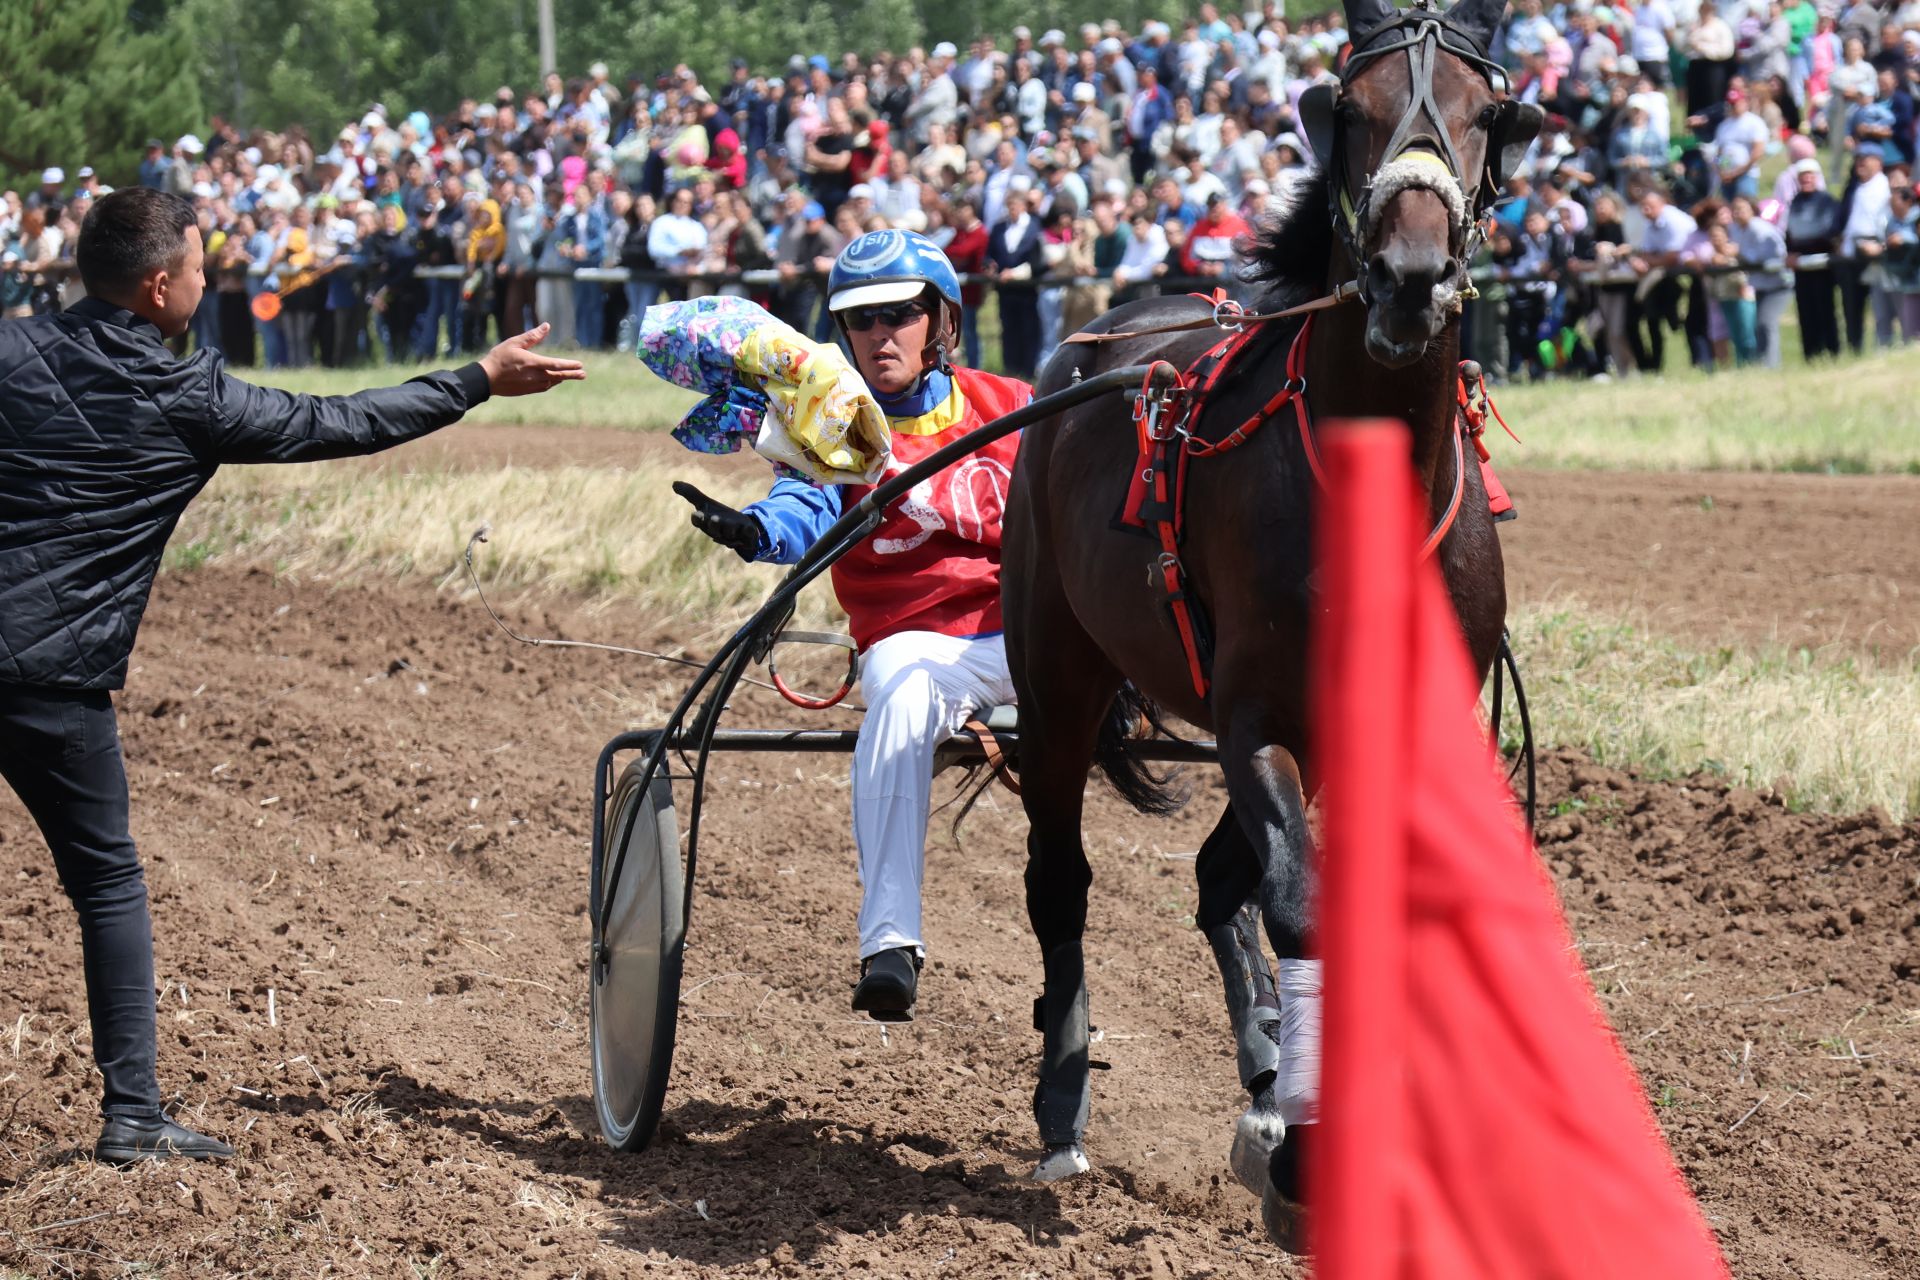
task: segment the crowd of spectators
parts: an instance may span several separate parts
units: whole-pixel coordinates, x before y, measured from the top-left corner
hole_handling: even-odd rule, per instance
[[[931,235],[969,278],[964,360],[981,363],[980,302],[996,297],[1002,368],[1031,375],[1064,335],[1132,292],[1234,282],[1236,240],[1284,200],[1313,157],[1293,124],[1301,92],[1334,76],[1349,40],[1337,11],[1289,22],[1279,0],[1223,16],[1208,2],[1176,30],[1157,21],[1131,32],[1116,21],[895,52],[798,55],[774,69],[735,60],[725,81],[707,84],[685,65],[615,83],[606,67],[430,112],[377,104],[317,141],[303,128],[244,131],[216,117],[202,135],[152,141],[133,181],[186,196],[198,209],[210,286],[191,341],[220,346],[235,365],[435,360],[550,321],[559,345],[623,345],[637,316],[655,299],[722,291],[752,296],[803,331],[827,334],[820,275],[850,236],[887,225]],[[1549,122],[1498,207],[1468,311],[1467,346],[1493,375],[1657,370],[1675,332],[1695,364],[1779,363],[1782,319],[1791,304],[1808,357],[1893,342],[1920,335],[1920,249],[1914,189],[1915,96],[1920,90],[1920,0],[1562,0],[1515,0],[1494,51],[1517,95],[1546,109]],[[79,288],[65,262],[100,178],[50,167],[38,189],[0,201],[0,306],[9,317],[61,307]]]

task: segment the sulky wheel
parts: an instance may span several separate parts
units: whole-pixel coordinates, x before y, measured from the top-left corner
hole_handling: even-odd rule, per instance
[[[633,761],[623,771],[609,803],[603,847],[595,851],[593,872],[605,901],[612,903],[599,949],[590,964],[592,1078],[595,1106],[602,1134],[619,1151],[642,1151],[653,1137],[662,1109],[673,1054],[685,929],[684,883],[670,782],[658,775],[644,794],[640,785],[644,762]],[[617,861],[621,862],[618,884],[609,880]]]

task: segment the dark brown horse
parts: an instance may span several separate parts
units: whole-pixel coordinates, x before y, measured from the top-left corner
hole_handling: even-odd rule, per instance
[[[1180,563],[1211,625],[1210,689],[1197,693],[1161,582],[1159,542],[1114,526],[1137,462],[1131,423],[1098,403],[1028,429],[1018,460],[1005,528],[1004,589],[1009,656],[1021,710],[1020,775],[1030,830],[1026,879],[1030,920],[1044,954],[1045,990],[1036,1015],[1046,1038],[1034,1110],[1047,1151],[1035,1176],[1055,1178],[1087,1168],[1080,1146],[1089,1107],[1087,1004],[1081,946],[1092,874],[1081,843],[1082,793],[1094,762],[1143,811],[1166,811],[1175,801],[1117,746],[1147,702],[1216,734],[1230,803],[1198,855],[1199,921],[1220,966],[1251,1104],[1234,1142],[1233,1168],[1264,1200],[1269,1232],[1291,1244],[1299,1226],[1301,1143],[1317,1103],[1318,975],[1311,938],[1314,904],[1305,808],[1312,789],[1306,658],[1312,608],[1314,474],[1290,412],[1283,412],[1231,453],[1191,462]],[[1355,51],[1339,84],[1309,91],[1300,113],[1324,168],[1277,221],[1259,230],[1248,255],[1265,288],[1258,310],[1286,308],[1357,281],[1357,298],[1317,313],[1305,354],[1305,395],[1312,419],[1391,416],[1411,425],[1415,466],[1438,522],[1463,482],[1460,512],[1436,550],[1473,655],[1483,675],[1495,656],[1506,613],[1502,559],[1477,467],[1456,452],[1455,400],[1460,294],[1483,214],[1538,128],[1539,111],[1504,98],[1504,78],[1484,55],[1503,0],[1464,0],[1451,11],[1392,9],[1389,0],[1347,0]],[[1167,326],[1206,315],[1206,302],[1163,297],[1115,309],[1088,331],[1137,336],[1062,347],[1042,377],[1043,393],[1108,368],[1162,359],[1184,369],[1224,335],[1212,327],[1169,334]],[[1216,440],[1255,413],[1280,386],[1298,322],[1264,324],[1189,424],[1197,438]],[[1278,993],[1257,939],[1260,918],[1280,963]]]

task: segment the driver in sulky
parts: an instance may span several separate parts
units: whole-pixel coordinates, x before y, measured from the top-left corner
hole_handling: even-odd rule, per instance
[[[858,924],[861,974],[852,1007],[882,1021],[911,1020],[924,954],[921,894],[935,750],[980,711],[1014,700],[1001,631],[1000,570],[1002,514],[1019,438],[1016,433],[969,455],[889,507],[874,534],[833,566],[831,579],[861,653],[860,686],[867,706],[852,764],[852,812],[863,894]],[[888,477],[1032,399],[1025,383],[952,364],[963,327],[959,276],[941,249],[923,235],[903,230],[878,230],[857,237],[838,256],[830,273],[828,305],[869,388],[887,417],[893,446]],[[748,560],[794,564],[869,487],[782,479],[765,499],[737,512],[684,483],[674,488],[694,506],[693,526]]]

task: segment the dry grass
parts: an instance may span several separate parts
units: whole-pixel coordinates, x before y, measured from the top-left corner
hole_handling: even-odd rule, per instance
[[[531,1181],[521,1181],[513,1205],[537,1216],[549,1230],[564,1227],[598,1231],[607,1226],[613,1217],[596,1202],[583,1199],[567,1188],[543,1186]]]
[[[642,601],[664,625],[692,620],[701,625],[742,617],[763,599],[785,570],[742,563],[689,527],[686,504],[669,490],[673,479],[696,480],[715,497],[743,503],[764,493],[764,471],[743,465],[736,479],[716,480],[712,472],[652,463],[633,469],[569,467],[544,469],[508,467],[486,472],[415,471],[398,462],[375,468],[327,465],[226,469],[188,513],[168,550],[168,565],[178,570],[215,562],[266,565],[282,572],[336,578],[361,573],[461,581],[460,557],[470,535],[483,523],[491,523],[489,541],[477,548],[476,566],[490,588],[615,594]],[[829,592],[810,592],[815,617],[831,610]]]
[[[1554,383],[1508,388],[1495,397],[1524,443],[1494,440],[1500,461],[1519,467],[1621,470],[1716,470],[1863,473],[1920,472],[1920,413],[1913,390],[1920,382],[1920,346],[1814,367],[1790,367],[1777,372],[1747,369],[1710,375],[1689,371],[1611,383]]]
[[[1889,661],[1846,651],[1779,647],[1694,649],[1659,634],[1637,619],[1609,617],[1570,601],[1528,604],[1512,618],[1513,645],[1523,664],[1542,742],[1585,747],[1606,764],[1633,765],[1665,777],[1706,769],[1752,787],[1773,787],[1794,807],[1851,813],[1879,805],[1898,820],[1920,811],[1920,653]]]

